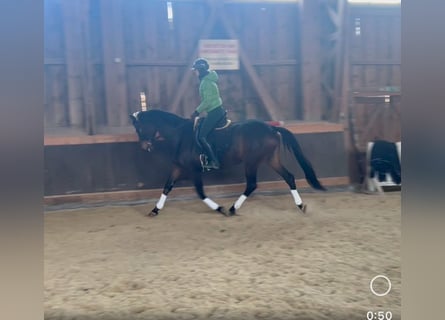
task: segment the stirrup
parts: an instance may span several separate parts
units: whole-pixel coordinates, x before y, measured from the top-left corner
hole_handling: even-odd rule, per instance
[[[217,167],[209,163],[207,155],[203,154],[201,154],[200,153],[199,158],[201,165],[203,173],[204,172],[209,171],[214,169],[218,169],[221,167],[217,166]]]
[[[208,158],[205,154],[201,154],[200,153],[199,158],[201,165],[201,167],[203,172],[211,170],[208,167]]]
[[[211,164],[209,163],[203,167],[207,170],[211,170],[213,169],[217,170],[221,167],[220,166],[215,164],[216,163]]]
[[[204,166],[203,168],[203,172],[207,172],[213,170],[218,170],[219,168],[220,167],[208,166]]]

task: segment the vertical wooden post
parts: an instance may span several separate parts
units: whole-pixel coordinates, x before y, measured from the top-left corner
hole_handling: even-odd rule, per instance
[[[82,2],[81,15],[81,20],[80,27],[82,31],[83,55],[82,54],[83,66],[83,75],[82,79],[83,83],[83,90],[85,113],[85,124],[88,134],[91,135],[95,134],[95,121],[94,98],[93,100],[94,90],[93,77],[94,77],[92,56],[91,51],[90,22],[90,0],[83,0]]]
[[[344,17],[343,12],[345,0],[332,0],[329,2],[323,2],[322,11],[322,24],[321,35],[322,39],[321,54],[321,58],[322,66],[321,73],[322,89],[324,94],[323,98],[322,113],[323,120],[334,121],[338,121],[340,110],[341,96],[342,68],[343,32],[344,32],[343,23]]]
[[[336,44],[337,52],[336,51],[335,70],[334,97],[333,116],[332,120],[337,122],[341,121],[341,117],[342,107],[347,101],[346,97],[343,90],[344,81],[345,65],[349,62],[345,60],[346,40],[348,29],[348,17],[346,11],[347,0],[338,0],[337,6],[338,22],[337,28],[338,36]]]
[[[62,3],[64,23],[65,43],[66,53],[67,75],[68,99],[68,108],[69,122],[70,126],[80,128],[84,127],[84,113],[83,90],[82,84],[83,56],[83,52],[82,29],[79,25],[81,20],[82,6],[82,1],[66,1]]]
[[[101,0],[102,25],[103,43],[104,72],[105,78],[106,105],[108,126],[126,126],[128,123],[126,76],[126,64],[123,37],[122,8],[123,4],[122,0]]]
[[[45,91],[47,104],[45,107],[45,127],[55,127],[59,126],[66,127],[69,123],[68,115],[66,113],[66,95],[65,88],[66,76],[64,66],[50,66],[45,66]]]
[[[348,164],[348,174],[350,182],[358,182],[358,175],[359,170],[358,165],[358,159],[359,159],[353,137],[354,134],[351,121],[351,109],[354,102],[352,96],[350,87],[351,75],[351,58],[350,54],[351,46],[351,32],[350,27],[348,3],[345,3],[343,9],[344,19],[344,40],[342,53],[343,57],[343,66],[342,79],[341,94],[343,98],[340,110],[340,121],[343,122],[344,128],[344,141]]]
[[[303,119],[309,121],[318,121],[322,119],[322,101],[321,78],[321,44],[320,5],[320,0],[301,0],[302,18],[302,40],[301,44],[302,56],[302,75],[303,97]]]

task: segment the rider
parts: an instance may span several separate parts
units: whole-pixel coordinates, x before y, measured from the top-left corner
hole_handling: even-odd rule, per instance
[[[225,115],[225,111],[222,106],[222,100],[219,93],[218,84],[217,86],[218,76],[215,70],[209,70],[209,64],[206,59],[198,58],[193,64],[192,69],[199,78],[200,82],[199,91],[201,102],[191,116],[193,121],[203,111],[207,112],[207,117],[204,119],[198,134],[198,139],[201,145],[209,159],[207,167],[209,169],[219,169],[220,164],[217,157],[207,139],[208,136],[218,123]]]

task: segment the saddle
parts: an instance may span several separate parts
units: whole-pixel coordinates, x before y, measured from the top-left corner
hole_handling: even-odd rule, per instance
[[[202,125],[205,118],[206,117],[196,117],[194,121],[194,124],[193,128],[195,136],[195,140],[199,148],[202,149],[202,148],[199,142],[198,135],[200,129]],[[213,130],[212,132],[215,131],[222,130],[229,127],[231,125],[232,121],[229,119],[227,119],[227,112],[225,112],[224,116],[219,120],[216,126]],[[207,155],[201,152],[200,151],[199,160],[200,160],[203,171],[209,171],[208,164],[208,160]]]
[[[227,114],[225,114],[222,118],[217,124],[217,125],[214,130],[222,130],[230,126],[232,121],[229,119],[227,119]],[[196,137],[197,135],[205,117],[196,117],[194,121],[194,130]]]

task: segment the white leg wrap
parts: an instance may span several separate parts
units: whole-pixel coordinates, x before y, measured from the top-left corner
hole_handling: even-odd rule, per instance
[[[203,198],[203,202],[207,204],[211,209],[216,210],[219,208],[219,205],[209,198],[205,198],[204,200]]]
[[[302,200],[299,195],[298,191],[295,189],[296,190],[291,190],[291,193],[294,199],[295,203],[297,206],[302,204]]]
[[[235,209],[239,209],[247,198],[244,194],[242,194],[235,203],[234,206]]]
[[[378,176],[374,176],[372,179],[372,180],[374,187],[373,191],[376,190],[379,192],[377,193],[383,194],[383,190],[380,184],[380,182],[377,177]],[[377,175],[379,174],[377,173],[376,173]]]
[[[168,197],[164,194],[162,194],[156,205],[156,206],[158,209],[162,209],[164,206],[165,202],[167,198]]]

